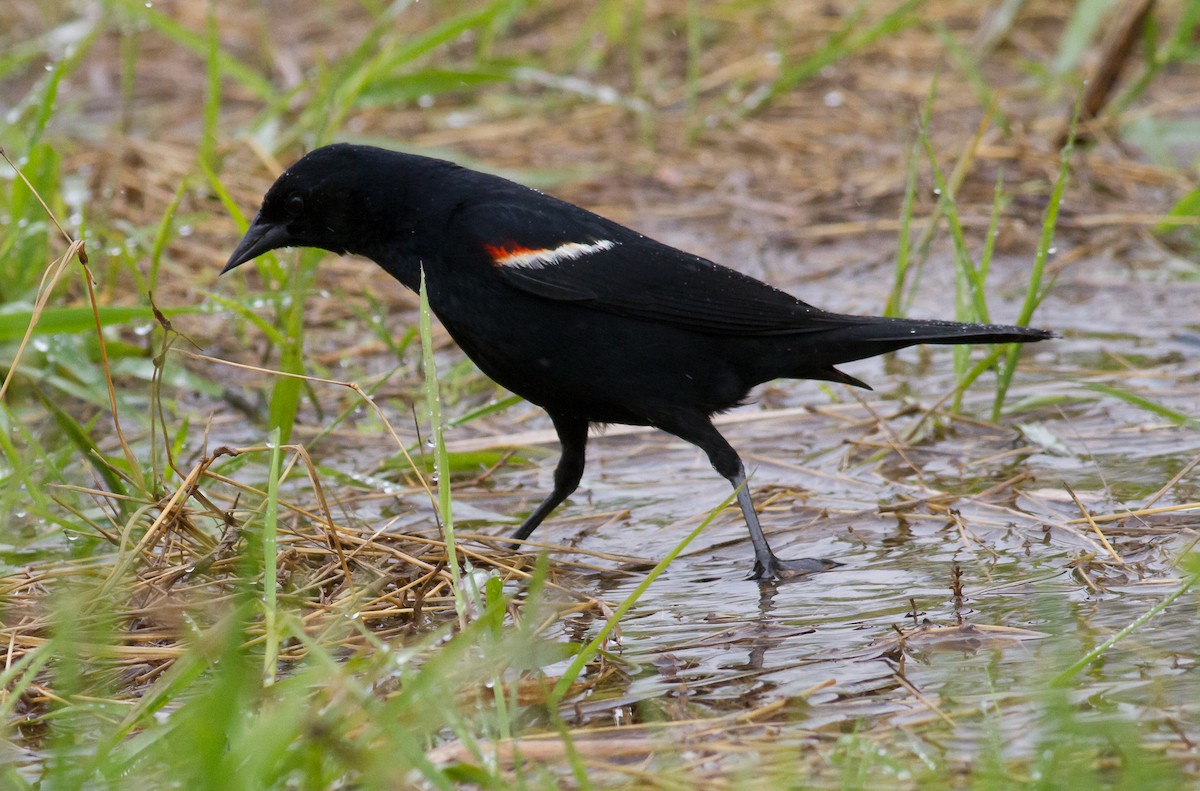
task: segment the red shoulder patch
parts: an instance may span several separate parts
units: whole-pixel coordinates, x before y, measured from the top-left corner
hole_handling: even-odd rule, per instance
[[[532,249],[511,242],[500,245],[485,245],[485,248],[492,257],[493,263],[500,267],[539,269],[588,256],[613,248],[616,244],[610,240],[599,240],[584,243],[576,242],[565,242],[553,248]]]
[[[498,245],[484,244],[485,249],[496,264],[501,264],[515,257],[537,252],[536,250],[511,242]]]

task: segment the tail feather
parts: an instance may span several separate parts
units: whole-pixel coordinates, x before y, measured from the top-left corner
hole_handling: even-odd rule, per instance
[[[858,387],[869,391],[874,390],[869,384],[855,377],[849,375],[831,366],[814,371],[805,370],[799,377],[844,384],[851,386]]]
[[[1033,342],[1049,339],[1055,337],[1053,332],[1037,328],[1007,325],[968,323],[950,321],[871,317],[846,317],[858,320],[832,331],[828,337],[832,340],[868,343],[882,343],[899,344],[895,348],[921,343],[943,344]]]
[[[828,359],[821,360],[822,368],[878,355],[919,344],[961,344],[1020,343],[1041,341],[1056,337],[1053,332],[1036,328],[1006,325],[966,323],[940,320],[923,320],[877,317],[863,317],[845,316],[846,324],[822,333],[820,349],[828,355]]]

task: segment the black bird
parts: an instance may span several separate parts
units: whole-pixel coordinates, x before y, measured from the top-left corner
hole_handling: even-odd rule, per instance
[[[266,194],[254,220],[222,271],[226,272],[270,250],[286,247],[311,247],[368,257],[407,287],[418,291],[423,267],[430,307],[465,353],[494,381],[547,410],[561,442],[562,454],[555,471],[553,490],[513,535],[523,540],[578,487],[583,471],[589,423],[654,426],[701,448],[715,469],[733,485],[754,546],[754,577],[785,577],[831,567],[831,561],[780,559],[773,554],[758,522],[739,455],[712,424],[710,417],[740,404],[753,386],[778,378],[806,378],[870,387],[833,366],[922,343],[954,344],[1040,341],[1052,337],[1051,332],[1025,327],[843,315],[822,311],[751,277],[665,245],[589,211],[502,178],[466,169],[451,162],[360,145],[334,144],[312,151],[284,172]]]

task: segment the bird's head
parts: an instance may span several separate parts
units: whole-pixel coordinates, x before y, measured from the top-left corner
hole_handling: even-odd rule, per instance
[[[397,197],[394,183],[392,190],[373,190],[390,164],[403,155],[364,146],[334,144],[311,151],[285,171],[268,190],[258,211],[243,238],[231,255],[222,274],[271,250],[288,247],[314,247],[340,254],[348,252],[369,255],[379,232],[380,215],[387,209],[379,201]]]

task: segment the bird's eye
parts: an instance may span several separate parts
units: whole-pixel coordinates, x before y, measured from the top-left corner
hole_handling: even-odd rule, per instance
[[[300,216],[304,210],[304,201],[302,197],[298,195],[293,195],[287,200],[286,208],[288,215],[294,218]]]

